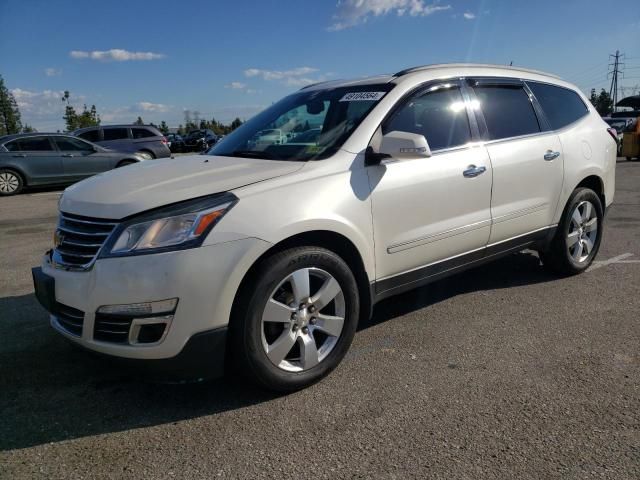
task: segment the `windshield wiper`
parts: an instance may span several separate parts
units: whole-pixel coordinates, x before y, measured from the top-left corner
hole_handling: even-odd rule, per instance
[[[270,153],[265,151],[243,150],[235,150],[229,155],[231,156],[247,158],[254,158],[274,160],[279,160],[281,159]]]

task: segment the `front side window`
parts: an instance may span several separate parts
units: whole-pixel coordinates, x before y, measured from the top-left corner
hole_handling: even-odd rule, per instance
[[[104,141],[116,140],[127,139],[128,137],[128,132],[127,128],[105,128],[103,131]]]
[[[488,131],[489,140],[501,139],[536,133],[541,131],[531,100],[522,86],[507,85],[474,86],[475,93],[485,120]]]
[[[337,152],[355,129],[381,99],[393,88],[394,84],[375,84],[363,86],[332,88],[317,90],[303,90],[286,97],[257,115],[220,141],[207,152],[211,155],[215,155],[285,160],[317,160],[327,158]]]
[[[588,112],[587,107],[576,92],[568,89],[552,85],[533,82],[527,82],[527,84],[535,96],[546,116],[553,130],[559,129],[585,116]]]
[[[156,136],[156,134],[149,130],[144,128],[132,128],[132,135],[134,139],[136,139],[147,138]]]
[[[34,151],[53,151],[53,148],[50,142],[48,137],[43,136],[41,137],[32,137],[17,139],[13,141],[6,144],[5,148],[10,151],[21,151],[25,152]]]
[[[383,134],[393,131],[400,131],[424,135],[431,150],[434,151],[463,145],[471,141],[471,134],[468,116],[463,98],[459,89],[455,88],[443,88],[433,91],[423,92],[412,98],[401,107],[383,126]]]
[[[78,152],[85,151],[90,151],[94,148],[89,144],[81,140],[67,137],[54,137],[54,140],[59,150],[64,151],[74,151]]]
[[[91,142],[96,142],[100,141],[99,131],[98,129],[94,129],[82,133],[77,136]]]

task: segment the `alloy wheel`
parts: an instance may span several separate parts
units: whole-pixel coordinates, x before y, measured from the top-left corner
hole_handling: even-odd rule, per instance
[[[282,280],[270,295],[263,312],[261,333],[264,351],[271,362],[280,369],[291,372],[301,372],[312,368],[326,359],[338,342],[344,326],[346,309],[343,291],[337,280],[326,271],[318,268],[304,268],[295,271]]]
[[[592,203],[588,201],[582,201],[577,205],[572,213],[567,238],[567,246],[569,254],[574,261],[580,263],[586,261],[593,250],[596,243],[598,232],[598,221],[596,209]]]
[[[20,181],[18,177],[14,174],[10,172],[0,172],[0,192],[4,194],[10,194],[16,192],[20,185]]]

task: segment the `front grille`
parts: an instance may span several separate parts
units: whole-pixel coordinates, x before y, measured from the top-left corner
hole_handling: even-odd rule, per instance
[[[133,318],[124,316],[96,313],[94,324],[94,339],[100,341],[116,343],[128,343],[129,336],[129,332]]]
[[[61,212],[56,232],[56,244],[52,254],[54,263],[63,267],[73,269],[86,269],[91,266],[100,249],[117,225],[115,221],[79,216]]]
[[[59,326],[69,333],[78,337],[82,336],[84,316],[84,312],[74,308],[64,305],[60,303],[56,303],[53,314],[56,319]]]

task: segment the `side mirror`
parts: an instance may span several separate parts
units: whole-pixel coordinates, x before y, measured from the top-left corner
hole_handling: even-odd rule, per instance
[[[380,144],[379,153],[398,159],[407,159],[426,158],[431,156],[431,152],[426,139],[423,135],[400,131],[392,131],[383,136]]]

